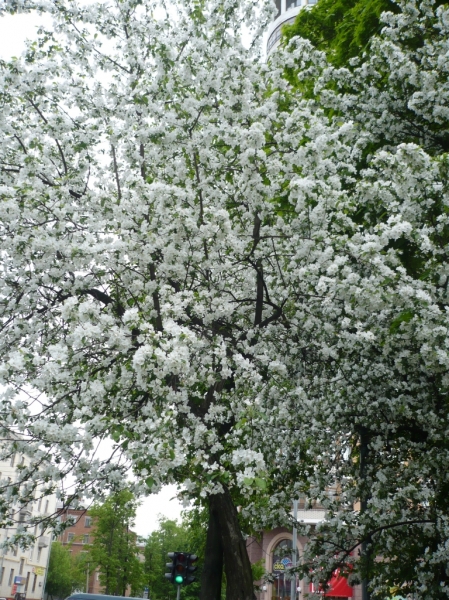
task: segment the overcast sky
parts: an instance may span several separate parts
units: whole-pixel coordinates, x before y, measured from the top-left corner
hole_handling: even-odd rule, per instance
[[[34,14],[11,15],[0,16],[0,57],[4,59],[20,55],[24,48],[24,42],[26,38],[34,39],[37,27],[44,23],[44,18]],[[163,515],[171,519],[179,519],[182,508],[181,504],[174,498],[176,491],[176,486],[168,486],[157,495],[152,496],[143,499],[142,505],[138,510],[136,522],[136,532],[140,535],[146,536],[152,531],[157,528],[157,523],[158,515]]]

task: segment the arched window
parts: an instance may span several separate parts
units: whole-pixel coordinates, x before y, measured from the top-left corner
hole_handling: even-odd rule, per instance
[[[274,582],[272,586],[272,593],[271,600],[291,600],[290,592],[291,590],[291,582],[288,571],[292,564],[291,555],[292,541],[288,539],[284,539],[277,544],[273,552],[272,571]]]

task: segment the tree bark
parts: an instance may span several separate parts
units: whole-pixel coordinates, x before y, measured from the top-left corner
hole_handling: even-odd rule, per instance
[[[221,596],[221,592],[223,565],[223,549],[218,515],[218,511],[215,500],[216,500],[216,495],[209,497],[209,517],[206,541],[205,554],[202,574],[201,579],[201,587],[199,600],[220,600]]]
[[[229,492],[226,488],[223,494],[216,494],[213,501],[217,508],[218,518],[220,528],[226,577],[226,600],[256,600],[254,589],[251,566],[246,547],[246,543],[241,532],[236,508]]]

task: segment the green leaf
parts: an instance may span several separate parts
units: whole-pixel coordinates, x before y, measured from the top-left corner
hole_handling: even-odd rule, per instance
[[[401,323],[407,323],[413,318],[414,314],[409,310],[407,310],[394,319],[391,324],[389,329],[390,333],[396,333],[400,327]]]
[[[255,482],[256,486],[262,490],[266,490],[267,488],[267,484],[265,479],[259,478],[255,478]]]

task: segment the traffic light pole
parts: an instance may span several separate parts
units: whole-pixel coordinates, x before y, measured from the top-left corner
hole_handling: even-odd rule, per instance
[[[179,584],[177,587],[177,596],[176,600],[180,600],[180,593],[181,587]]]

